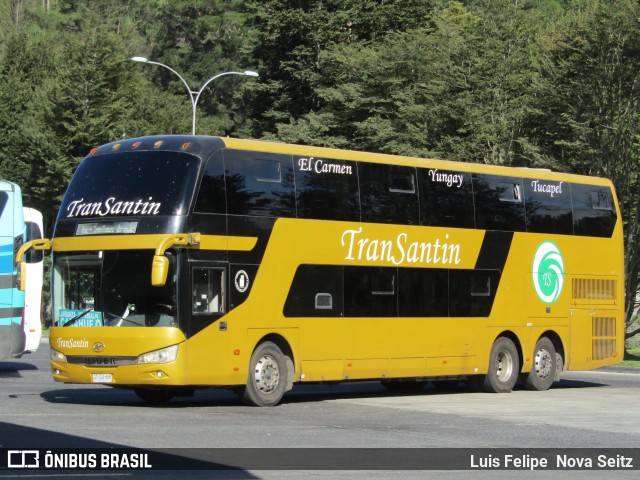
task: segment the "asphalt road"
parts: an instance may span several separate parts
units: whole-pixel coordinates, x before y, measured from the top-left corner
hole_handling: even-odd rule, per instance
[[[613,457],[631,447],[640,450],[640,372],[633,369],[616,368],[587,372],[565,372],[560,383],[547,392],[530,392],[518,388],[509,394],[469,393],[461,387],[445,393],[432,387],[417,395],[390,394],[377,382],[322,386],[299,386],[286,395],[282,405],[271,408],[242,407],[233,393],[217,390],[198,391],[193,398],[176,398],[166,407],[148,406],[129,391],[100,386],[56,384],[50,376],[47,344],[42,344],[38,351],[19,360],[0,362],[0,449],[76,449],[93,448],[188,449],[169,451],[168,461],[183,456],[191,458],[208,449],[231,448],[255,454],[250,468],[215,471],[172,472],[168,471],[73,471],[74,478],[275,478],[400,478],[512,478],[516,475],[529,478],[637,478],[639,465],[634,464],[635,470],[562,470],[506,471],[468,470],[468,449],[498,449],[498,454],[518,447],[523,455],[546,447],[551,452],[577,448],[609,449]],[[411,462],[411,449],[452,449],[465,452],[459,471],[428,471],[404,470],[403,461]],[[271,459],[264,456],[264,448],[276,448],[275,454],[289,453],[294,470],[273,470]],[[37,470],[0,470],[2,478],[54,478],[57,473]],[[373,456],[373,465],[388,461],[385,455],[398,454],[385,468],[365,470],[367,454]],[[347,454],[323,468],[321,453],[335,453],[343,448]],[[354,448],[364,449],[365,460],[357,456]],[[60,472],[61,478],[66,478],[70,472]],[[478,450],[476,460],[484,453]]]

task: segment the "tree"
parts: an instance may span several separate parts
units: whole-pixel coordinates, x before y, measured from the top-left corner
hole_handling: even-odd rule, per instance
[[[248,86],[250,92],[245,99],[254,121],[254,136],[260,137],[265,134],[275,134],[278,129],[277,125],[293,121],[311,112],[318,112],[324,105],[324,99],[317,94],[315,88],[325,80],[332,81],[331,77],[324,69],[323,54],[339,45],[357,45],[363,47],[392,33],[417,28],[427,20],[435,2],[428,0],[312,0],[302,1],[282,0],[250,1],[248,8],[250,16],[248,22],[252,57],[259,62],[258,68],[262,75],[260,84]]]
[[[631,325],[637,316],[637,294],[640,284],[640,69],[640,30],[637,23],[640,18],[640,6],[636,0],[616,0],[609,2],[592,2],[590,8],[575,15],[575,24],[567,30],[555,53],[553,67],[556,82],[553,95],[545,106],[550,120],[548,128],[553,134],[549,149],[565,169],[574,172],[610,178],[616,186],[625,226],[626,312],[626,326]],[[636,335],[640,330],[634,330],[628,336]]]
[[[48,94],[51,90],[56,78],[56,67],[49,46],[50,35],[29,36],[25,33],[17,30],[8,38],[4,55],[0,61],[0,176],[20,184],[25,198],[25,203],[43,210],[50,220],[53,215],[53,206],[48,198],[39,196],[38,192],[43,163],[48,158],[56,158],[59,152],[52,129],[46,118],[46,110],[49,105]]]
[[[158,10],[156,22],[159,26],[151,38],[150,58],[173,68],[182,75],[193,90],[197,90],[207,80],[218,73],[226,71],[242,71],[253,68],[252,62],[243,52],[246,43],[245,10],[245,0],[226,1],[218,0],[181,0],[164,3]],[[249,121],[237,104],[237,99],[241,97],[247,82],[236,76],[225,76],[208,85],[202,95],[198,105],[197,132],[215,135],[227,135],[247,128]],[[164,68],[149,69],[147,74],[162,88],[182,97],[188,105],[188,97],[184,86],[176,76]]]
[[[536,106],[547,85],[542,79],[538,51],[539,21],[535,13],[510,2],[500,1],[472,11],[455,1],[445,8],[432,10],[429,16],[422,19],[422,27],[387,34],[363,44],[356,42],[334,44],[318,55],[320,76],[309,82],[316,103],[307,114],[293,114],[276,124],[277,137],[284,140],[339,146],[349,145],[358,149],[509,165],[532,165],[545,159],[537,145],[536,121],[543,114]]]

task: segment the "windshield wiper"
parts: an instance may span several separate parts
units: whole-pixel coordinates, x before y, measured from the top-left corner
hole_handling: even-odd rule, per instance
[[[61,326],[70,326],[86,315],[94,310],[95,309],[91,308],[84,311],[72,318],[63,325]],[[60,326],[60,319],[57,323],[56,321],[56,326]]]
[[[122,316],[109,312],[105,310],[104,313],[113,317],[113,320],[119,319],[118,323],[113,326],[119,327],[124,322],[130,323],[135,325],[139,325],[138,323],[127,319],[130,313],[136,312],[136,308],[135,304],[128,304],[125,311]],[[107,326],[110,326],[114,323],[110,320]]]

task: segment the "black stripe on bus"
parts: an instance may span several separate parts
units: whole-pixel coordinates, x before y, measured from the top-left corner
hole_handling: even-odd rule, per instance
[[[480,251],[477,260],[475,270],[503,270],[510,251],[514,233],[505,231],[486,231]]]

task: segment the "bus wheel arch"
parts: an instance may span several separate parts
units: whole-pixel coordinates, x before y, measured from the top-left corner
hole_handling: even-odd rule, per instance
[[[551,331],[547,331],[539,337],[533,350],[533,358],[531,370],[529,372],[523,373],[522,378],[525,388],[532,390],[542,391],[550,388],[554,382],[559,380],[559,377],[564,365],[564,351],[561,340],[555,332]]]
[[[512,332],[506,331],[498,335],[494,341],[490,353],[488,370],[486,375],[482,375],[477,379],[483,391],[491,393],[506,393],[511,392],[517,381],[522,368],[522,348],[517,336]]]
[[[242,390],[242,399],[245,404],[256,406],[273,406],[279,403],[284,393],[292,388],[295,370],[292,351],[288,342],[282,337],[278,335],[268,335],[258,342],[251,356],[246,386]]]

